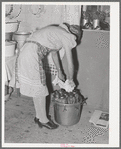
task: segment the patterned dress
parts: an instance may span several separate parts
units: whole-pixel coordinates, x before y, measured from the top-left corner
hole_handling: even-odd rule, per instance
[[[71,49],[76,46],[75,36],[58,27],[49,26],[51,27],[46,27],[34,33],[29,37],[24,45],[21,49],[20,55],[18,57],[18,72],[17,72],[20,90],[20,93],[27,96],[31,97],[42,96],[47,96],[48,94],[48,90],[46,85],[46,81],[45,72],[43,68],[43,60],[46,55],[53,49],[58,51],[60,49],[68,46],[69,48],[70,49]]]

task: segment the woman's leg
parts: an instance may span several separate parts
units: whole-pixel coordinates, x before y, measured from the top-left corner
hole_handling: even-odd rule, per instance
[[[36,118],[38,118],[40,122],[45,123],[46,123],[50,120],[47,118],[46,107],[46,97],[44,96],[40,96],[38,97],[33,97],[33,100],[35,108],[36,114]]]

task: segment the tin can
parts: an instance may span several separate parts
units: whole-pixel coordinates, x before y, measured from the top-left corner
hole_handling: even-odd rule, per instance
[[[100,21],[98,19],[94,19],[96,20],[93,20],[93,29],[96,29],[94,28],[101,26],[99,25]]]
[[[83,19],[82,22],[82,26],[86,26],[84,25],[88,23],[88,19]]]

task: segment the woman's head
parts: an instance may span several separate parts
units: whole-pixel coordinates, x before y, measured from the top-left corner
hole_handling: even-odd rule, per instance
[[[77,42],[79,42],[81,38],[82,34],[82,30],[81,26],[77,25],[71,25],[67,23],[62,23],[65,24],[67,26],[69,31],[77,37]]]

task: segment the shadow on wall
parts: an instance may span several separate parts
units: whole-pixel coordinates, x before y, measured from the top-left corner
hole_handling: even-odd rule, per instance
[[[74,81],[76,85],[77,88],[79,84],[79,83],[77,79],[77,75],[79,70],[79,64],[78,59],[79,59],[77,55],[77,48],[76,47],[72,49],[73,60],[74,66]],[[77,46],[81,44],[81,40],[83,36],[83,31],[81,28],[81,32],[82,31],[80,36],[78,40],[77,38]]]
[[[80,37],[79,35],[76,41],[78,46],[79,45],[81,44],[81,40],[83,36],[83,33],[82,26],[80,26],[80,30],[81,32]]]

